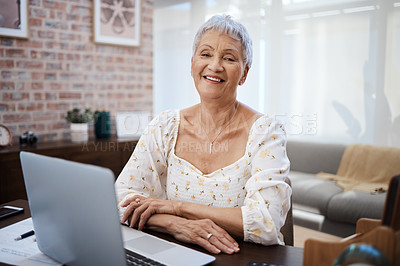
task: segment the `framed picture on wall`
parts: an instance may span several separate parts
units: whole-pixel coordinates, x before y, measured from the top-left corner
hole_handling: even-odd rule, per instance
[[[28,0],[0,0],[0,36],[9,37],[24,38],[28,38],[29,34],[28,29]]]
[[[141,0],[94,0],[94,42],[98,43],[129,46],[140,46],[141,20]]]

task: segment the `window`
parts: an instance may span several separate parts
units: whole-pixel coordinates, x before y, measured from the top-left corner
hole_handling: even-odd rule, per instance
[[[233,0],[182,1],[174,0],[155,0],[154,19],[154,113],[170,108],[184,108],[199,102],[190,74],[190,64],[192,41],[199,26],[212,15],[219,13],[227,13],[243,23],[247,28],[253,41],[254,59],[246,83],[237,89],[239,100],[261,112],[271,114],[284,121],[290,139],[347,143],[366,143],[400,147],[400,38],[400,1],[380,0],[282,0],[245,1]]]

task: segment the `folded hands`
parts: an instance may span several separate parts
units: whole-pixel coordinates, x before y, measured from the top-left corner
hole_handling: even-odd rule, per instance
[[[165,226],[162,231],[166,231],[175,237],[179,241],[196,244],[203,247],[210,252],[216,254],[223,252],[227,254],[233,254],[239,251],[239,245],[226,231],[215,223],[210,219],[196,219],[184,217],[182,209],[184,202],[169,200],[164,200],[148,198],[138,195],[137,195],[130,198],[121,204],[122,207],[127,207],[124,213],[122,220],[123,224],[128,221],[131,228],[137,226],[138,230],[142,230],[152,216],[156,214],[169,214],[169,223],[163,223]]]

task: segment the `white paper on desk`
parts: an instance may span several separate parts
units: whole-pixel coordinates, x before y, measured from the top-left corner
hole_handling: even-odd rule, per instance
[[[0,229],[0,262],[17,265],[61,265],[61,264],[53,260],[44,254],[39,250],[35,241],[35,237],[33,236],[17,241],[15,241],[15,238],[33,229],[32,217],[22,221]]]

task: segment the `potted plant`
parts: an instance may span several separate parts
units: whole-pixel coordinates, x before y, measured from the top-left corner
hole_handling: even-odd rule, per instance
[[[82,111],[78,108],[73,108],[75,109],[69,110],[67,112],[66,120],[70,123],[71,135],[71,140],[74,142],[83,142],[87,141],[89,136],[88,133],[88,124],[93,118],[93,114],[90,108],[86,108],[86,109]]]
[[[97,138],[109,138],[111,134],[111,123],[110,112],[105,110],[96,110],[94,114],[94,120],[95,134]]]

